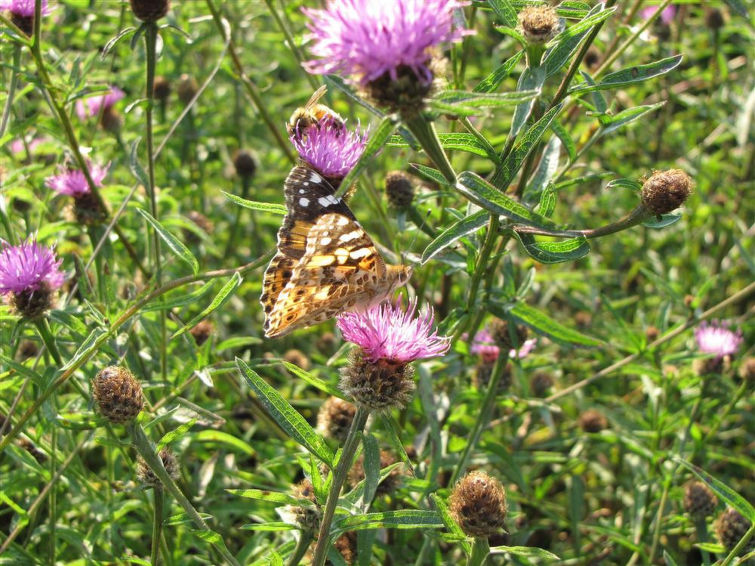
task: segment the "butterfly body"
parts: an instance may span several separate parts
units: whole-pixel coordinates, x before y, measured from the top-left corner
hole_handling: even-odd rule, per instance
[[[267,337],[282,336],[295,329],[323,322],[345,311],[362,310],[379,303],[409,280],[411,267],[386,265],[374,244],[343,200],[335,195],[335,190],[329,182],[308,166],[300,165],[293,168],[283,185],[288,212],[278,233],[278,251],[265,272],[261,302],[265,315],[264,331]]]

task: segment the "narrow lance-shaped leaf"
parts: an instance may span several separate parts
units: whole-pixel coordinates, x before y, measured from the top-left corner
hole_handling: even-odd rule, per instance
[[[491,73],[476,86],[473,90],[474,92],[489,93],[495,91],[501,84],[511,73],[521,59],[524,54],[524,50],[521,50],[511,57]]]
[[[501,308],[492,302],[490,306],[492,313],[505,316],[509,315],[537,331],[548,336],[557,341],[564,343],[582,346],[600,346],[602,342],[594,338],[585,335],[575,330],[568,328],[551,318],[541,311],[522,302],[518,302],[509,308]]]
[[[602,126],[601,137],[635,121],[649,113],[653,112],[664,105],[665,101],[657,104],[636,107],[627,109],[614,116],[600,116],[599,120]]]
[[[415,529],[442,528],[444,525],[437,513],[433,511],[419,510],[410,510],[404,510],[370,513],[348,516],[334,524],[335,528],[339,531],[363,530],[387,528],[398,529]]]
[[[441,145],[445,149],[458,150],[489,158],[494,160],[498,158],[497,154],[491,152],[489,148],[476,137],[469,133],[440,133],[438,135]],[[410,147],[410,144],[404,140],[401,136],[392,135],[387,145],[393,147]]]
[[[357,162],[342,181],[337,193],[340,197],[355,182],[358,176],[366,166],[370,158],[381,150],[397,126],[394,121],[389,115],[381,120],[376,129],[372,134],[369,139],[362,154]]]
[[[517,86],[517,91],[523,91],[534,90],[539,94],[543,86],[546,77],[543,67],[527,67],[520,77]],[[533,98],[517,106],[512,121],[508,138],[514,140],[526,123],[531,114],[534,105],[535,99]]]
[[[241,285],[242,279],[239,273],[235,273],[221,289],[210,304],[173,335],[171,339],[176,338],[197,324],[228,301],[237,288]]]
[[[539,120],[523,135],[501,166],[498,167],[493,179],[493,184],[497,187],[504,189],[512,182],[524,160],[540,140],[562,108],[561,103],[550,110]]]
[[[489,214],[485,211],[479,211],[458,221],[445,230],[428,245],[422,254],[421,263],[424,264],[459,239],[470,234],[481,228],[488,222]]]
[[[559,241],[553,241],[537,242],[532,234],[521,233],[513,232],[522,244],[527,254],[540,263],[549,264],[558,263],[577,260],[589,254],[590,250],[590,246],[585,237],[581,236]]]
[[[141,209],[136,209],[149,223],[155,229],[162,240],[165,241],[171,251],[182,261],[191,266],[192,270],[195,274],[199,272],[199,262],[187,247],[168,231],[154,218],[147,212]]]
[[[585,83],[572,87],[569,92],[579,94],[596,90],[605,90],[640,82],[663,75],[674,69],[681,63],[683,55],[676,55],[645,65],[639,65],[624,69],[607,75],[597,84],[591,85]]]
[[[502,93],[493,93],[462,91],[443,91],[429,101],[429,106],[436,111],[459,116],[471,116],[481,114],[481,109],[490,108],[495,108],[514,105],[530,100],[538,96],[539,91],[533,89]]]
[[[322,438],[318,435],[301,415],[283,398],[277,390],[269,385],[240,358],[236,358],[236,364],[247,383],[255,392],[270,415],[283,430],[293,439],[322,461],[331,466],[333,458],[332,452]]]
[[[503,25],[511,28],[515,28],[517,24],[517,12],[510,0],[488,0],[488,5],[492,8],[498,19]]]
[[[226,198],[239,205],[249,209],[280,215],[285,215],[287,211],[285,205],[274,203],[267,203],[248,200],[224,191],[220,191]]]
[[[748,520],[752,523],[755,523],[755,507],[737,492],[701,468],[686,461],[680,458],[673,458],[679,463],[694,473],[712,489],[720,497],[730,506],[738,511]]]

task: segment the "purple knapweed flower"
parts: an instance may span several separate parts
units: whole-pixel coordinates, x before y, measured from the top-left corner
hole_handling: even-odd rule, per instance
[[[35,13],[35,0],[0,0],[0,10],[9,10],[14,16],[28,18],[33,17]],[[46,15],[49,13],[48,0],[42,0],[42,15]]]
[[[353,76],[359,84],[364,85],[387,74],[393,81],[397,80],[399,67],[410,68],[421,82],[431,83],[434,77],[428,65],[432,55],[430,50],[442,43],[456,41],[472,31],[455,29],[453,10],[467,3],[459,0],[330,0],[325,9],[303,9],[310,20],[307,26],[310,31],[309,37],[313,42],[310,50],[318,59],[305,63],[305,67],[310,73],[321,74],[336,73]]]
[[[405,311],[399,302],[392,303],[386,302],[360,313],[348,312],[338,316],[337,325],[346,340],[361,347],[364,359],[373,362],[383,360],[398,364],[405,364],[418,359],[440,356],[446,353],[451,345],[447,337],[438,336],[433,327],[434,316],[431,310],[416,315],[417,299],[411,301]]]
[[[106,111],[125,96],[124,91],[117,87],[111,87],[109,92],[101,95],[96,95],[82,100],[78,100],[76,104],[76,113],[81,120],[85,120],[88,117],[98,116],[102,112]]]
[[[9,148],[12,154],[15,155],[21,154],[27,150],[31,152],[44,142],[44,138],[33,138],[25,143],[24,139],[15,139],[9,144]]]
[[[695,337],[698,348],[701,352],[714,355],[718,358],[736,353],[741,345],[743,338],[741,330],[734,332],[728,329],[728,323],[720,321],[711,321],[710,323],[706,322],[701,323],[695,331]]]
[[[77,198],[90,193],[90,189],[83,171],[79,170],[70,170],[62,166],[57,175],[51,176],[46,179],[46,186],[61,194],[70,196]],[[104,179],[108,172],[110,164],[104,166],[100,166],[96,164],[88,163],[90,175],[94,183],[97,187],[101,187]]]
[[[676,6],[671,5],[662,10],[660,16],[660,20],[663,24],[670,25],[674,18],[676,14]],[[640,17],[645,20],[646,20],[653,16],[657,10],[657,6],[648,6],[640,11]]]
[[[307,127],[305,131],[296,131],[291,135],[290,139],[301,159],[308,163],[312,168],[326,177],[339,179],[345,177],[354,166],[364,151],[367,139],[367,131],[361,132],[359,126],[353,131],[349,131],[342,123],[327,117],[318,124]]]
[[[488,330],[484,329],[476,333],[469,351],[473,354],[480,355],[483,360],[488,363],[493,363],[498,357],[500,353],[500,348],[497,344]],[[532,352],[536,344],[536,339],[528,339],[523,342],[519,349],[510,349],[508,354],[509,358],[517,358],[522,359]]]
[[[53,249],[38,245],[36,241],[31,241],[14,247],[3,242],[0,252],[0,294],[32,292],[38,290],[45,284],[51,291],[58,288],[63,284],[64,276],[59,268],[62,260],[56,259]]]

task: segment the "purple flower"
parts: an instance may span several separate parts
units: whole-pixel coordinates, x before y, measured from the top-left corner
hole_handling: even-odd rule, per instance
[[[15,155],[25,152],[27,147],[30,154],[37,147],[45,141],[44,138],[33,138],[25,144],[23,139],[15,139],[10,143],[9,148],[12,154]]]
[[[385,302],[360,313],[348,312],[338,316],[337,325],[345,339],[361,347],[364,358],[370,361],[386,360],[395,363],[404,364],[418,359],[439,356],[446,353],[450,345],[448,337],[437,336],[437,331],[432,329],[434,317],[432,311],[427,311],[415,317],[417,304],[416,299],[410,302],[406,310],[401,309],[400,300],[393,303]]]
[[[698,348],[701,352],[708,354],[713,354],[718,358],[736,353],[743,340],[743,338],[741,330],[734,332],[728,329],[728,323],[720,321],[712,321],[709,323],[704,321],[695,331],[695,337]]]
[[[39,246],[35,240],[16,246],[11,246],[4,243],[0,252],[0,294],[31,292],[36,291],[45,283],[50,290],[59,288],[63,284],[64,276],[59,268],[62,261],[57,259],[52,248]]]
[[[670,5],[663,10],[660,15],[660,19],[663,24],[670,25],[674,18],[676,13],[676,6]],[[642,19],[646,20],[653,16],[657,10],[657,6],[649,6],[640,11],[640,15]]]
[[[35,0],[0,0],[0,10],[7,10],[16,16],[29,18],[34,16],[35,12]],[[41,12],[43,16],[49,14],[48,0],[42,0]]]
[[[353,132],[348,130],[340,122],[326,117],[317,124],[307,127],[305,131],[295,131],[290,139],[301,158],[317,171],[326,177],[337,178],[343,178],[353,167],[363,153],[367,138],[367,131],[361,132],[359,126]]]
[[[364,85],[388,73],[394,82],[398,77],[397,71],[400,66],[409,67],[422,82],[430,83],[433,77],[428,65],[431,56],[430,49],[444,42],[457,41],[473,31],[454,29],[453,10],[467,3],[459,0],[330,0],[326,9],[303,9],[311,21],[307,24],[313,44],[310,51],[320,59],[305,63],[305,67],[310,73],[325,74],[338,73],[355,76],[360,84]]]
[[[90,188],[82,170],[70,170],[61,166],[59,174],[46,178],[46,186],[61,194],[70,196],[77,198],[83,195],[90,193]],[[103,167],[89,162],[88,164],[91,177],[97,187],[101,187],[103,180],[108,172],[110,164],[108,164]]]
[[[498,358],[500,351],[500,347],[496,345],[492,336],[488,330],[484,329],[476,333],[470,349],[470,353],[480,355],[483,360],[488,363],[492,363]],[[523,342],[518,350],[514,349],[510,349],[508,354],[509,358],[517,358],[522,359],[532,352],[536,344],[536,339],[528,339]]]
[[[93,96],[82,100],[78,100],[76,104],[76,112],[78,116],[82,121],[89,117],[96,116],[112,107],[115,103],[124,98],[125,94],[122,90],[117,87],[111,87],[109,92],[105,94]]]

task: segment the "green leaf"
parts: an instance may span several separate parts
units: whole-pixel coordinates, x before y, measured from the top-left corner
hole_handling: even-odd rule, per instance
[[[509,218],[519,223],[543,227],[550,227],[554,226],[553,222],[535,213],[517,201],[505,194],[473,172],[465,171],[458,176],[457,190],[474,203],[494,214]]]
[[[471,554],[471,545],[468,540],[466,535],[451,514],[447,505],[444,499],[435,494],[431,494],[431,498],[441,519],[449,532],[460,540],[460,544],[466,555]]]
[[[445,149],[458,150],[489,158],[494,161],[498,159],[498,154],[490,152],[490,148],[480,141],[477,137],[470,133],[440,133],[438,135],[441,145]],[[401,136],[392,135],[387,145],[391,147],[410,147],[410,144],[404,140]]]
[[[703,481],[728,505],[735,509],[745,517],[751,524],[755,522],[755,508],[742,496],[725,484],[696,465],[692,464],[681,458],[675,457],[674,460],[691,471]]]
[[[730,9],[738,14],[749,22],[750,18],[748,13],[747,8],[744,3],[740,0],[724,0],[724,1]]]
[[[371,434],[365,434],[362,439],[363,447],[363,468],[365,473],[364,484],[364,502],[370,502],[374,497],[379,483],[380,469],[380,451],[378,443],[375,437]]]
[[[433,511],[419,510],[400,510],[393,511],[370,513],[348,516],[335,522],[335,528],[342,532],[354,530],[365,530],[386,528],[401,529],[417,529],[440,528],[444,526],[437,513]]]
[[[273,203],[266,203],[248,200],[224,191],[220,191],[226,198],[239,205],[249,209],[280,215],[285,215],[287,212],[285,205]]]
[[[192,328],[202,320],[218,309],[226,303],[241,284],[242,280],[241,276],[238,272],[233,274],[231,278],[224,285],[208,306],[195,316],[171,337],[171,340],[179,336],[188,330]]]
[[[540,140],[562,108],[561,103],[550,110],[521,137],[505,160],[497,170],[493,179],[493,184],[497,187],[504,189],[513,181],[523,162],[536,145]]]
[[[332,396],[340,397],[343,395],[338,388],[334,385],[313,375],[299,367],[286,361],[280,361],[286,369],[311,385]]]
[[[302,416],[279,394],[277,390],[269,385],[240,358],[236,358],[236,364],[248,384],[256,393],[270,415],[276,422],[288,435],[327,465],[332,467],[333,453],[324,441],[312,428]]]
[[[522,302],[518,302],[509,308],[498,308],[497,305],[491,305],[491,310],[494,314],[513,317],[538,332],[548,336],[553,339],[561,343],[572,344],[580,346],[597,346],[602,345],[601,341],[566,327],[551,318],[541,311]],[[493,311],[493,306],[497,312]]]
[[[662,102],[652,105],[640,106],[627,109],[613,116],[605,115],[601,115],[598,119],[602,126],[601,135],[602,136],[617,130],[626,125],[637,120],[643,116],[655,111],[666,103]]]
[[[617,178],[619,179],[614,179],[608,182],[605,189],[612,189],[616,188],[625,189],[635,192],[639,192],[643,184],[633,179],[623,178]]]
[[[533,234],[523,233],[513,232],[523,246],[527,254],[540,263],[549,264],[577,260],[589,254],[591,248],[585,237],[581,236],[559,241],[551,241],[537,242]]]
[[[673,224],[679,221],[682,217],[682,213],[671,213],[667,214],[663,214],[658,218],[654,217],[650,219],[643,222],[642,225],[648,228],[657,229],[664,228]]]
[[[517,84],[517,91],[535,90],[540,94],[546,77],[543,67],[527,67],[521,75]],[[519,133],[526,123],[530,116],[534,105],[535,100],[534,98],[516,107],[508,135],[508,139],[514,139]]]
[[[450,90],[439,93],[429,101],[429,106],[437,111],[458,116],[471,116],[481,114],[480,109],[502,107],[521,104],[523,102],[533,99],[539,95],[539,90],[525,90],[503,93],[493,93]]]
[[[226,491],[232,494],[240,497],[269,502],[270,503],[288,505],[295,505],[300,504],[299,499],[287,493],[267,490],[253,489],[227,489]]]
[[[382,149],[396,128],[396,124],[394,120],[391,116],[385,116],[370,137],[361,156],[357,162],[342,181],[336,195],[342,196],[348,188],[352,186],[371,158]]]
[[[536,547],[514,546],[496,546],[490,548],[490,554],[498,554],[505,553],[526,558],[540,558],[540,559],[560,561],[560,558],[556,555],[543,549]]]
[[[419,175],[425,179],[441,186],[450,186],[448,180],[436,169],[420,164],[414,163],[410,163],[410,165],[417,173]]]
[[[525,53],[524,50],[520,50],[492,72],[473,89],[473,92],[489,93],[495,91],[501,84],[511,73]]]
[[[511,28],[515,28],[517,25],[517,12],[509,0],[488,0],[487,4],[491,7],[500,23],[505,26]]]
[[[458,221],[446,229],[429,244],[425,249],[422,255],[421,264],[425,264],[443,250],[461,238],[468,235],[485,226],[488,221],[489,215],[486,211],[479,211]]]
[[[206,442],[219,444],[223,444],[239,451],[247,455],[252,456],[256,453],[250,445],[240,438],[228,433],[221,431],[208,429],[197,432],[193,437],[194,440],[200,442]]]
[[[546,145],[539,163],[530,183],[525,191],[523,198],[524,202],[531,202],[537,199],[540,195],[550,183],[558,168],[562,143],[558,136],[553,136]]]
[[[159,222],[143,209],[136,209],[149,223],[156,230],[158,234],[168,246],[171,251],[182,261],[190,265],[194,274],[199,273],[199,263],[189,249],[172,234],[165,229]]]
[[[607,75],[597,84],[591,85],[584,83],[575,86],[569,89],[570,94],[576,93],[579,94],[596,90],[605,90],[640,82],[663,75],[674,69],[681,63],[683,55],[676,55],[649,64],[630,67]]]
[[[576,145],[571,136],[562,125],[559,121],[552,121],[551,128],[555,135],[559,138],[566,149],[569,156],[569,161],[574,162],[577,156],[577,150]]]
[[[616,7],[605,9],[603,4],[599,3],[593,9],[585,18],[576,24],[568,27],[552,40],[555,46],[549,50],[545,57],[543,64],[547,77],[551,76],[560,70],[563,65],[570,59],[577,49],[582,40],[592,28],[599,25],[615,11]]]
[[[158,451],[164,447],[169,445],[184,436],[194,425],[198,420],[194,418],[185,423],[182,424],[175,429],[165,434],[160,440],[157,445],[157,449]]]
[[[129,167],[133,175],[142,186],[147,187],[149,186],[149,180],[147,174],[139,162],[138,157],[138,146],[142,138],[137,138],[132,142],[130,151],[129,162]]]

